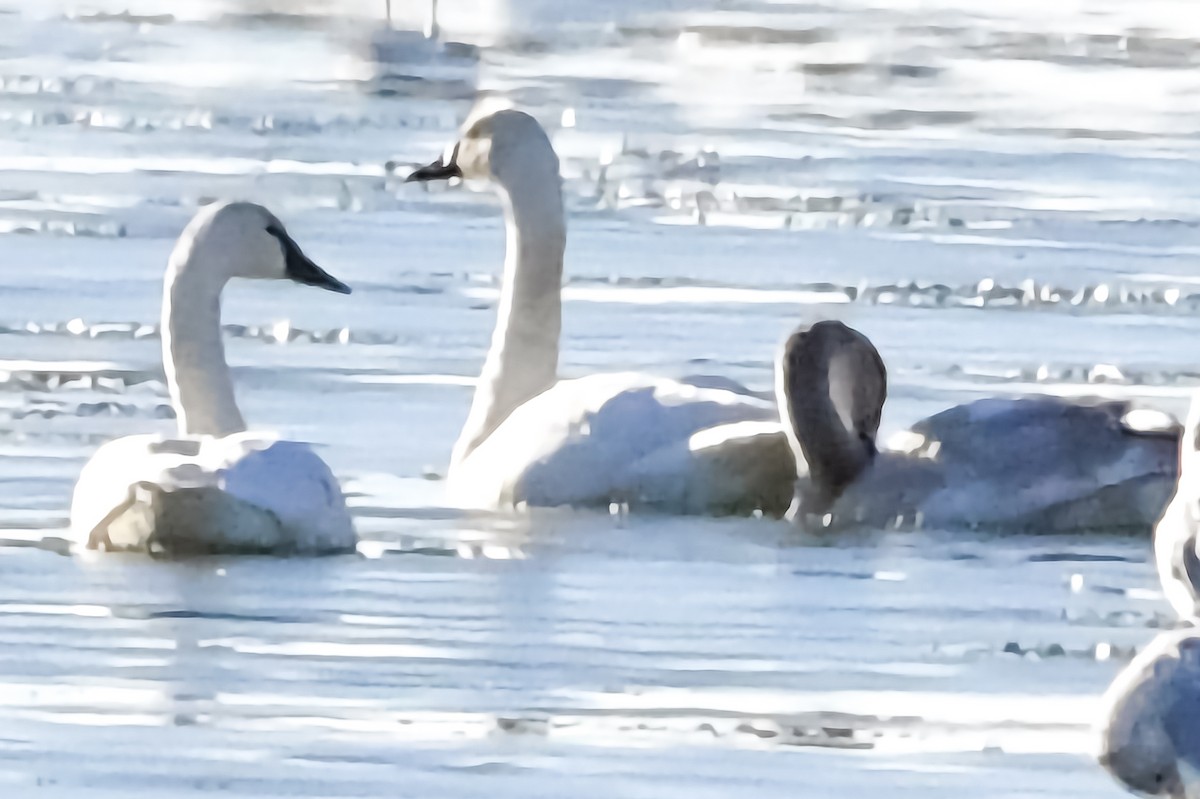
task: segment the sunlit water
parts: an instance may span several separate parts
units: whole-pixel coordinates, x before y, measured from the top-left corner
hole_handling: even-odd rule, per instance
[[[503,240],[496,204],[488,194],[400,185],[405,169],[440,152],[478,89],[503,91],[545,121],[562,156],[571,213],[562,373],[639,368],[666,374],[716,373],[767,389],[776,342],[792,325],[825,317],[843,318],[873,338],[890,366],[886,432],[976,395],[1037,391],[1133,397],[1178,414],[1196,383],[1200,178],[1200,25],[1188,2],[1001,3],[551,2],[442,0],[443,48],[380,27],[382,2],[311,4],[303,16],[271,13],[270,3],[0,0],[0,536],[0,791],[7,797],[144,795],[726,797],[747,791],[792,796],[1119,796],[1086,755],[1096,694],[1167,616],[1143,539],[988,537],[962,531],[872,532],[815,542],[772,520],[614,519],[602,514],[467,515],[445,508],[439,480],[489,337]],[[363,554],[316,560],[247,559],[165,563],[135,557],[64,555],[61,540],[73,478],[98,443],[117,434],[170,428],[155,328],[161,272],[173,238],[201,201],[229,194],[266,201],[317,260],[357,289],[352,296],[242,284],[228,292],[229,351],[248,418],[318,444],[354,496]],[[395,2],[398,26],[420,25],[420,9]]]

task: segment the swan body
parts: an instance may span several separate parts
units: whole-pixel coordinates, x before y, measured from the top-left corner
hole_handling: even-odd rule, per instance
[[[902,526],[961,527],[1050,532],[1098,529],[1149,529],[1164,507],[1175,480],[1178,433],[1172,425],[1133,428],[1134,410],[1124,401],[1082,402],[1052,397],[988,398],[957,406],[920,421],[879,450],[874,443],[886,391],[886,373],[881,359],[867,338],[838,322],[823,322],[797,330],[785,345],[777,369],[778,408],[788,423],[763,417],[700,429],[638,460],[622,476],[624,497],[633,505],[687,513],[722,515],[758,511],[823,526]],[[796,358],[797,349],[811,349],[810,357]]]
[[[146,549],[178,552],[318,552],[344,550],[354,545],[354,533],[339,486],[326,464],[305,444],[256,433],[238,433],[223,437],[166,438],[136,434],[103,444],[82,471],[72,505],[72,524],[80,531],[88,531],[87,546],[114,549]]]
[[[778,400],[798,467],[797,495],[789,512],[794,519],[819,516],[826,527],[833,522],[881,526],[900,525],[1001,528],[1046,532],[1092,529],[1148,529],[1161,512],[1175,479],[1178,432],[1173,426],[1136,430],[1130,404],[1118,401],[1074,402],[1055,397],[989,398],[956,406],[917,423],[890,447],[877,451],[875,437],[886,393],[886,373],[877,352],[866,337],[838,322],[822,322],[796,331],[785,345],[777,370]]]
[[[862,480],[849,487],[839,502],[838,511],[849,518],[881,524],[896,520],[918,522],[926,526],[999,528],[1043,532],[1110,529],[1150,529],[1168,499],[1176,470],[1173,454],[1178,436],[1170,432],[1143,433],[1129,429],[1123,421],[1130,409],[1127,402],[1110,401],[1087,404],[1051,397],[985,399],[950,409],[913,426],[920,447],[906,451],[883,450]]]
[[[1169,799],[1197,799],[1200,795],[1200,634],[1193,627],[1160,634],[1118,675],[1105,694],[1097,727],[1097,759],[1116,781],[1131,792],[1144,796],[1160,796]]]
[[[724,388],[708,388],[636,373],[612,373],[562,381],[521,405],[454,470],[451,495],[463,505],[489,506],[525,503],[537,506],[572,505],[607,505],[613,501],[677,509],[683,499],[670,484],[658,485],[652,493],[638,478],[649,470],[656,473],[698,432],[730,422],[753,419],[768,420],[778,415],[772,403]],[[708,464],[711,479],[703,479],[698,470],[687,469],[685,475],[676,473],[675,486],[704,495],[721,479],[721,472]]]
[[[777,416],[771,403],[723,379],[702,377],[672,380],[631,373],[603,374],[559,381],[557,372],[561,323],[561,285],[566,233],[558,159],[544,130],[531,116],[509,108],[487,113],[478,108],[465,122],[460,137],[439,160],[411,173],[410,182],[462,178],[488,181],[498,192],[504,205],[507,237],[503,284],[494,334],[466,423],[455,446],[448,476],[448,494],[461,504],[482,507],[526,503],[534,505],[601,505],[632,499],[675,510],[677,487],[702,481],[700,494],[719,488],[697,474],[674,475],[675,484],[652,496],[639,489],[638,476],[644,469],[661,470],[698,430],[729,422],[766,420]],[[723,473],[710,462],[711,481],[719,482],[738,476]],[[794,470],[786,458],[770,459],[788,472]],[[753,458],[744,445],[738,450]]]
[[[328,467],[307,444],[279,439],[276,435],[248,431],[237,407],[220,337],[220,292],[230,277],[286,279],[348,294],[349,289],[306,258],[275,217],[260,206],[247,203],[220,203],[203,208],[186,228],[171,257],[165,282],[163,308],[163,354],[169,389],[180,427],[177,436],[134,435],[107,442],[82,469],[71,503],[72,536],[85,547],[179,553],[234,552],[320,552],[352,549],[357,541],[341,489]]]

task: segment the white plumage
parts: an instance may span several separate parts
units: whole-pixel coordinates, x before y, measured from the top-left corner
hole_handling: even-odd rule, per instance
[[[712,506],[711,484],[723,480],[723,473],[701,479],[702,470],[686,456],[691,436],[724,423],[778,418],[773,403],[721,388],[706,388],[636,373],[614,373],[564,380],[520,406],[455,468],[451,489],[453,497],[464,505],[485,506],[523,502],[539,506],[568,505],[600,505],[618,501],[677,511],[689,507],[700,513]],[[746,472],[735,464],[727,464],[734,475]],[[785,447],[781,466],[788,471]]]
[[[82,470],[72,498],[71,527],[77,543],[91,547],[172,552],[304,552],[343,551],[355,547],[356,537],[340,486],[325,462],[305,443],[282,440],[270,433],[247,432],[236,403],[220,336],[220,292],[232,277],[287,279],[344,293],[350,290],[310,261],[266,208],[246,203],[221,203],[202,209],[183,233],[171,257],[165,284],[163,306],[163,356],[170,392],[179,422],[179,436],[134,435],[103,444]]]
[[[675,512],[683,507],[707,512],[717,491],[741,479],[743,460],[755,458],[753,445],[740,444],[728,459],[714,459],[693,470],[686,451],[688,439],[700,430],[730,422],[778,419],[772,404],[727,380],[707,377],[673,380],[633,373],[604,374],[559,381],[557,371],[561,322],[561,283],[566,234],[558,159],[542,127],[528,114],[504,108],[487,114],[478,109],[464,125],[460,138],[438,161],[415,171],[409,180],[423,181],[461,177],[491,182],[504,200],[507,236],[504,278],[495,332],[468,417],[453,452],[448,480],[451,497],[469,507],[527,503],[535,505],[600,505],[626,500]],[[795,469],[783,449],[771,444],[767,450],[783,457],[759,459],[764,468],[771,464],[782,469],[775,481],[785,495]],[[740,502],[726,513],[743,509]]]
[[[315,552],[345,550],[355,544],[354,532],[339,486],[328,467],[308,445],[253,433],[238,433],[227,436],[168,439],[152,435],[129,436],[104,444],[83,469],[74,494],[71,516],[74,530],[88,535],[87,545],[111,548],[202,552],[275,551]]]

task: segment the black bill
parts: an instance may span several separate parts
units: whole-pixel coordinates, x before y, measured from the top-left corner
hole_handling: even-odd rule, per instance
[[[297,283],[319,287],[331,291],[344,294],[351,294],[351,288],[325,271],[306,256],[297,243],[280,227],[273,225],[267,228],[268,232],[278,240],[282,246],[285,259],[285,275]]]
[[[428,165],[419,168],[414,171],[406,178],[404,182],[425,182],[437,180],[447,180],[451,178],[462,178],[462,173],[457,164],[453,162],[446,164],[443,158],[439,158],[438,160]]]

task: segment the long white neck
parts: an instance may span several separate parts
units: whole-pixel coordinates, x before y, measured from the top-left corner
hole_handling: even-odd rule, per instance
[[[452,454],[451,468],[462,461],[518,407],[556,383],[561,321],[561,288],[565,242],[565,220],[557,158],[552,156],[547,162],[498,180],[506,218],[506,257],[497,320],[491,344],[475,392],[471,410]]]
[[[231,375],[225,360],[220,321],[220,295],[225,281],[218,270],[207,269],[195,261],[203,256],[189,244],[181,243],[171,257],[164,283],[161,324],[164,368],[180,434],[222,436],[244,431],[246,426],[235,400]]]

